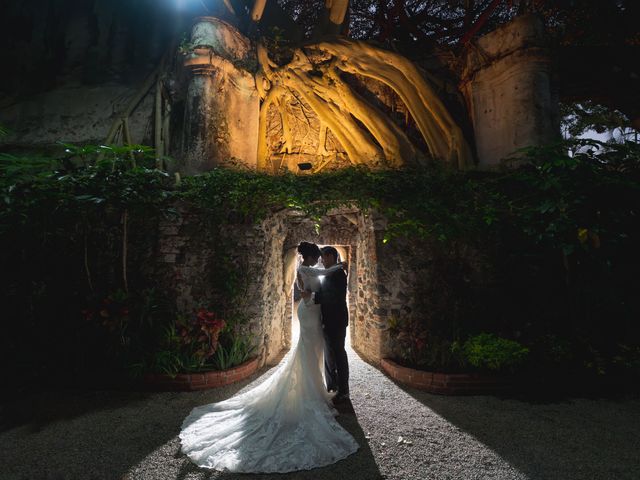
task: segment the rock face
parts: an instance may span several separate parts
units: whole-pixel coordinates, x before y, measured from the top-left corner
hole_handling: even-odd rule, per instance
[[[7,148],[54,144],[58,142],[103,143],[111,126],[120,119],[129,101],[137,96],[148,75],[165,59],[161,81],[162,127],[154,116],[156,83],[152,82],[128,120],[132,143],[153,145],[161,127],[164,152],[178,161],[172,168],[187,174],[203,172],[217,166],[257,167],[260,103],[254,77],[256,71],[255,46],[234,27],[222,2],[216,2],[210,17],[196,17],[196,10],[177,11],[171,6],[147,0],[137,2],[96,0],[80,7],[77,2],[36,0],[27,3],[10,2],[0,20],[0,39],[6,47],[0,53],[0,63],[8,67],[0,80],[0,123],[11,132],[0,140]],[[542,25],[534,16],[521,17],[480,38],[467,52],[461,86],[473,127],[479,168],[491,168],[518,148],[546,143],[558,137],[557,98],[551,87],[551,68]],[[291,95],[281,106],[287,113],[282,119],[273,105],[266,111],[267,170],[288,169],[299,173],[298,164],[311,163],[313,170],[342,168],[351,164],[345,149],[304,100]],[[429,150],[421,140],[402,101],[380,83],[355,74],[346,76],[347,83],[397,124],[423,154]],[[185,27],[191,30],[182,50],[186,58],[175,51]],[[459,123],[467,112],[456,108]],[[122,134],[113,143],[122,143]]]
[[[551,60],[545,41],[545,32],[541,21],[536,16],[522,16],[482,37],[470,48],[466,61],[466,68],[463,75],[462,90],[466,98],[475,134],[479,168],[484,169],[493,167],[520,148],[546,144],[559,138],[558,102],[551,85]]]
[[[155,68],[182,24],[174,9],[161,7],[151,0],[132,2],[125,0],[99,0],[88,2],[34,0],[30,2],[6,2],[0,21],[0,40],[4,46],[0,51],[0,62],[3,66],[3,74],[0,80],[0,123],[11,132],[1,143],[24,147],[54,144],[58,142],[96,143],[104,140],[111,125],[150,72]],[[154,101],[147,96],[141,103],[129,121],[133,143],[150,144],[153,137],[149,126]]]
[[[136,89],[121,85],[114,84],[102,86],[67,85],[49,92],[34,94],[19,102],[2,109],[0,113],[0,122],[11,130],[8,137],[2,140],[8,143],[24,146],[50,145],[60,141],[68,143],[99,143],[103,142],[118,112],[124,110],[128,99],[135,95]],[[147,96],[133,113],[129,121],[133,143],[146,144],[152,142],[148,126],[153,110],[153,97]]]

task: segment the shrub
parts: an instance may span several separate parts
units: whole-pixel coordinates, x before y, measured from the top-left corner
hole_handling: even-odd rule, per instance
[[[426,346],[427,333],[421,324],[420,320],[410,317],[391,317],[388,322],[388,326],[389,332],[395,344],[395,349],[402,359],[410,364],[419,366],[424,363],[422,360]]]
[[[482,333],[467,339],[461,347],[457,342],[452,346],[452,350],[458,353],[463,362],[480,369],[487,369],[493,371],[513,371],[525,361],[529,353],[529,349],[523,346],[517,341],[502,338],[490,333]]]
[[[225,370],[241,364],[248,360],[254,351],[256,346],[251,345],[250,339],[240,335],[235,335],[233,336],[229,336],[227,340],[221,342],[212,360],[213,364],[217,370]]]

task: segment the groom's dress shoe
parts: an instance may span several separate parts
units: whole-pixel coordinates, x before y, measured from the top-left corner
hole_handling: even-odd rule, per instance
[[[333,399],[333,401],[334,405],[346,403],[350,401],[349,395],[348,394],[344,394],[338,393]]]

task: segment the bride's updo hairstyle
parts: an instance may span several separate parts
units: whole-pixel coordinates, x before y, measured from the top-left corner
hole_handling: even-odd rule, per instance
[[[299,244],[297,248],[297,252],[305,259],[308,257],[316,257],[316,258],[321,256],[321,252],[319,248],[316,244],[304,241]]]

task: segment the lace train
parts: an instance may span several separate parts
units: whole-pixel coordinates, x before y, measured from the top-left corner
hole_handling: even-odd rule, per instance
[[[271,377],[250,391],[224,401],[194,408],[184,421],[180,435],[182,450],[194,463],[203,468],[241,472],[267,473],[306,470],[331,464],[355,452],[359,447],[354,438],[338,424],[334,417],[335,411],[331,405],[329,395],[325,390],[320,367],[323,347],[318,305],[308,306],[301,302],[298,309],[300,324],[300,338],[296,346]]]

